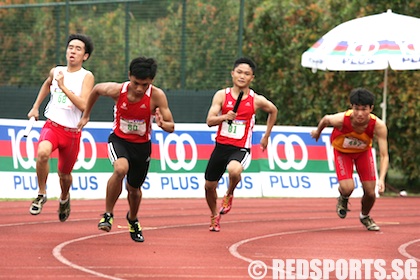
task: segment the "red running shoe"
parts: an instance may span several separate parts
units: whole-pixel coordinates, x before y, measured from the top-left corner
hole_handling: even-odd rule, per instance
[[[209,228],[210,231],[219,232],[220,230],[220,218],[221,218],[220,214],[219,214],[215,216],[211,216],[211,224]]]
[[[226,195],[223,197],[222,204],[222,205],[219,212],[221,214],[226,214],[231,210],[232,206],[233,195]]]

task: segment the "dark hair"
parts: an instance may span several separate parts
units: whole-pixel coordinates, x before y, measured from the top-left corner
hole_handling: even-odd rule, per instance
[[[153,80],[155,77],[157,70],[157,65],[156,61],[152,58],[141,57],[137,57],[131,61],[129,68],[129,75],[131,75],[137,78],[138,79],[145,79],[149,78]]]
[[[233,71],[238,65],[243,64],[248,64],[252,70],[254,75],[256,70],[256,65],[254,61],[250,59],[245,57],[240,57],[242,58],[239,58],[234,62]]]
[[[82,34],[73,34],[69,35],[66,46],[68,47],[69,43],[73,40],[78,40],[82,41],[85,45],[85,53],[89,54],[89,57],[86,59],[89,59],[92,53],[94,48],[93,43],[90,37],[86,35]]]
[[[375,99],[375,95],[371,92],[368,90],[364,88],[354,88],[350,93],[350,101],[351,105],[366,105],[373,106],[374,104]]]

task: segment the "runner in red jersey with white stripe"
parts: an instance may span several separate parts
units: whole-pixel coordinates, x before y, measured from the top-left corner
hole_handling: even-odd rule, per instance
[[[122,184],[125,177],[128,196],[129,210],[126,217],[131,238],[137,242],[143,242],[142,229],[138,220],[137,216],[141,201],[142,195],[141,187],[146,179],[149,167],[151,151],[151,128],[152,118],[155,117],[156,124],[165,131],[170,133],[174,131],[174,123],[171,111],[168,106],[167,98],[163,90],[152,84],[157,70],[157,65],[154,59],[150,58],[138,57],[131,61],[129,69],[129,81],[122,83],[109,82],[97,84],[92,91],[82,118],[78,125],[79,130],[88,122],[93,105],[100,95],[111,97],[115,101],[113,131],[108,140],[108,152],[114,171],[107,184],[105,212],[98,225],[99,230],[110,231],[112,226],[114,206],[122,191]]]
[[[219,125],[216,138],[216,143],[250,149],[252,144],[251,142],[253,129],[255,122],[255,109],[253,105],[254,103],[255,92],[251,89],[249,89],[249,93],[244,98],[243,96],[236,113],[236,117],[229,125],[229,122],[223,122]],[[232,109],[236,101],[232,93],[233,88],[225,88],[225,100],[222,109],[221,114],[228,114]]]
[[[220,231],[220,215],[228,213],[231,209],[234,190],[241,179],[241,173],[248,165],[251,159],[250,151],[252,143],[252,134],[255,122],[255,113],[259,108],[268,113],[266,124],[266,131],[260,142],[262,151],[266,149],[271,131],[276,121],[278,111],[275,105],[263,96],[256,93],[249,87],[254,78],[256,66],[254,62],[248,58],[239,58],[234,62],[234,66],[231,72],[233,87],[217,91],[213,97],[212,103],[207,116],[207,124],[209,127],[218,125],[218,129],[216,139],[216,145],[209,160],[205,173],[205,190],[207,203],[211,212],[211,222],[209,230],[217,232]],[[227,169],[229,176],[229,185],[226,194],[223,199],[221,208],[217,210],[217,187],[220,179]],[[242,90],[243,94],[236,112],[233,110]]]
[[[128,89],[130,85],[130,82],[124,82],[121,88],[121,92],[115,105],[113,131],[119,137],[129,142],[138,143],[144,143],[151,140],[151,132],[152,114],[150,108],[150,102],[153,86],[149,86],[140,100],[136,102],[130,102],[128,94]]]

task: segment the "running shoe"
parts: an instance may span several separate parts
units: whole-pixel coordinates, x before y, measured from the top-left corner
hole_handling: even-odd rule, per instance
[[[131,238],[136,242],[144,242],[144,238],[142,234],[142,228],[137,218],[133,221],[129,220],[128,215],[129,214],[127,211],[127,215],[126,218],[128,222],[129,230]]]
[[[70,214],[71,209],[70,206],[70,196],[69,196],[67,201],[64,203],[59,202],[59,207],[58,211],[59,219],[61,222],[65,222],[68,218]]]
[[[98,224],[98,229],[103,230],[107,232],[108,232],[111,230],[113,222],[113,214],[111,213],[104,213],[102,218],[101,219]]]
[[[29,211],[32,215],[36,215],[40,214],[43,206],[47,201],[47,199],[46,195],[39,194],[32,202],[32,203],[30,207]]]
[[[225,195],[222,200],[222,204],[219,213],[222,214],[226,214],[231,210],[232,206],[233,195]]]
[[[369,216],[367,216],[366,218],[360,219],[361,223],[365,226],[367,230],[372,231],[379,231],[380,229],[380,227],[376,225],[376,224],[373,219]]]
[[[343,219],[346,217],[348,211],[350,211],[348,208],[348,198],[344,198],[344,197],[340,195],[340,196],[338,199],[337,205],[336,206],[336,210],[339,217]]]
[[[219,232],[220,230],[220,221],[221,215],[219,214],[215,216],[211,216],[211,224],[209,228],[210,231]]]

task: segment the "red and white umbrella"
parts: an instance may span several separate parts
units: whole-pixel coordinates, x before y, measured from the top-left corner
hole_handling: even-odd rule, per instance
[[[397,14],[389,10],[385,13],[358,18],[342,23],[331,30],[327,33],[302,55],[301,62],[303,67],[311,68],[315,72],[317,70],[344,71],[385,70],[383,100],[382,105],[382,119],[386,122],[386,107],[387,81],[388,69],[399,70],[411,70],[420,69],[420,18]]]

